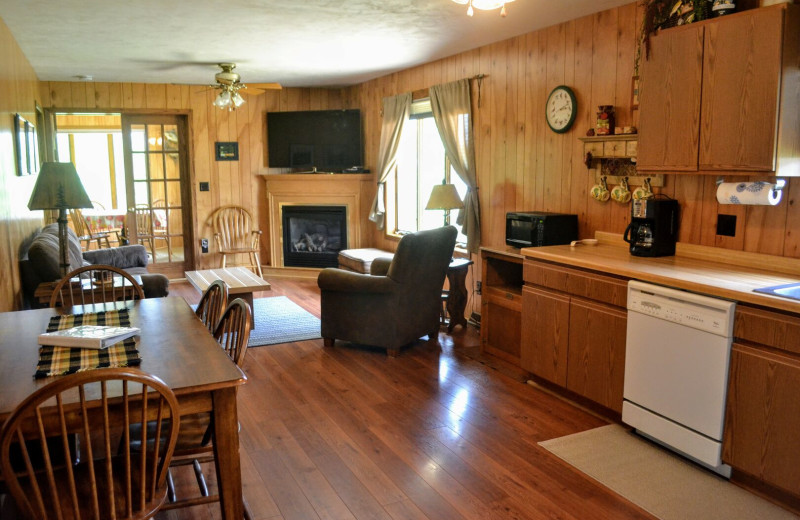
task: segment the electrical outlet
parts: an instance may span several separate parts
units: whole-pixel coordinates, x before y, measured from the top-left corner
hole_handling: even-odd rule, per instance
[[[717,221],[716,233],[717,235],[734,237],[736,233],[736,228],[737,216],[735,215],[718,214]]]
[[[482,281],[478,280],[477,282],[476,280],[476,294],[480,295],[482,290]]]
[[[210,191],[210,186],[209,182],[200,182],[199,185],[199,191],[203,192],[203,191],[207,192]]]
[[[208,253],[209,251],[209,243],[207,238],[203,238],[202,240],[201,238],[201,252],[204,253]]]

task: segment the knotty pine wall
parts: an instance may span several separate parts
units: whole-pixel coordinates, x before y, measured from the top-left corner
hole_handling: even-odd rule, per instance
[[[27,204],[37,176],[16,176],[13,125],[13,117],[17,112],[27,120],[35,123],[35,105],[38,82],[35,73],[4,22],[0,19],[0,91],[0,312],[15,310],[21,305],[21,294],[18,262],[23,245],[42,224],[42,211],[32,212],[28,210]]]
[[[583,143],[577,139],[595,124],[597,105],[615,104],[617,126],[638,126],[638,113],[630,108],[636,37],[641,21],[641,10],[632,3],[392,74],[360,85],[359,103],[368,123],[379,121],[380,100],[386,96],[486,73],[480,89],[480,107],[473,98],[475,144],[482,217],[482,246],[504,247],[505,212],[539,210],[575,213],[579,216],[581,238],[591,237],[598,230],[622,233],[630,219],[630,204],[600,203],[590,198],[588,192],[595,181],[583,164]],[[662,192],[679,200],[683,214],[680,231],[681,242],[800,258],[800,205],[793,204],[800,194],[800,181],[792,182],[779,207],[718,207],[715,196],[715,178],[696,175],[668,175]],[[556,85],[567,84],[576,92],[579,112],[571,131],[556,135],[547,127],[543,114],[547,95]],[[736,237],[716,237],[716,213],[733,214],[738,216]],[[375,167],[380,127],[371,123],[365,131],[366,164]],[[373,239],[382,248],[393,249],[394,241],[376,232]],[[477,99],[477,82],[473,80],[473,97]]]
[[[217,267],[220,259],[214,252],[213,234],[207,220],[213,210],[220,206],[232,204],[247,207],[258,221],[260,230],[268,230],[265,185],[260,175],[266,172],[265,146],[266,132],[266,113],[273,111],[310,110],[349,108],[350,89],[290,88],[247,97],[247,102],[234,112],[224,111],[211,106],[217,91],[194,85],[110,83],[42,82],[39,94],[42,106],[68,110],[92,110],[123,111],[131,113],[162,113],[166,112],[186,114],[189,120],[191,147],[191,170],[193,217],[196,240],[194,246],[198,269]],[[218,141],[237,141],[239,145],[239,161],[214,161],[214,143]],[[265,235],[262,240],[262,264],[269,261],[269,239]],[[209,238],[212,254],[200,254],[199,238]],[[210,192],[199,192],[199,182],[210,182]]]

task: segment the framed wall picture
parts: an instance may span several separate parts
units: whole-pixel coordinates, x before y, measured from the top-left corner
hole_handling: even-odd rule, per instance
[[[16,163],[16,173],[18,176],[29,175],[29,167],[28,140],[26,130],[27,121],[19,114],[15,114],[13,127],[14,135],[14,143]]]
[[[238,161],[239,157],[238,148],[238,142],[215,142],[215,155],[216,161]]]
[[[27,143],[27,160],[28,174],[30,175],[38,173],[39,169],[38,137],[35,125],[33,123],[26,121],[25,124],[25,131]]]

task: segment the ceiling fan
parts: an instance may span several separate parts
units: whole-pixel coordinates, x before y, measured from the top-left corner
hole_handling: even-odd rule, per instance
[[[239,93],[252,94],[260,94],[269,89],[282,89],[280,83],[261,83],[247,84],[241,83],[239,74],[233,71],[236,67],[236,63],[219,63],[218,65],[222,70],[215,75],[216,83],[209,86],[221,91],[212,104],[222,109],[234,110],[244,103],[244,99]]]

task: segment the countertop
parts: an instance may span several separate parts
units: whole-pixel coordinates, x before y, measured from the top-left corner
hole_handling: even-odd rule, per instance
[[[778,257],[737,252],[716,248],[697,246],[685,246],[679,249],[676,256],[650,258],[630,256],[626,243],[618,244],[615,239],[602,240],[596,245],[580,245],[573,247],[567,245],[524,248],[519,251],[526,258],[541,260],[607,273],[737,301],[800,314],[800,302],[786,298],[753,292],[757,288],[800,282],[800,261]],[[715,256],[726,261],[713,261]],[[763,266],[776,266],[774,270]]]

